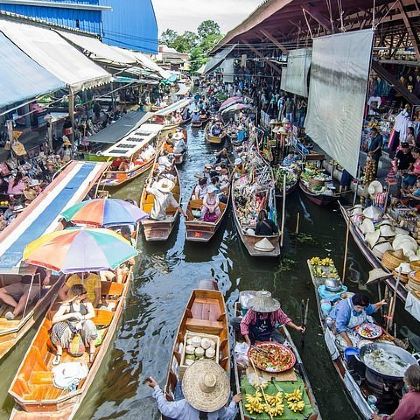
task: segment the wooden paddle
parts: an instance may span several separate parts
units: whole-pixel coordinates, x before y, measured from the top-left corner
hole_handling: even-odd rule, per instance
[[[303,328],[305,328],[305,329],[301,334],[301,343],[302,351],[304,348],[304,341],[306,329],[307,319],[308,315],[309,303],[309,299],[308,297],[305,304],[304,298],[303,300],[302,298],[301,305],[301,317],[302,321],[301,323]]]
[[[254,362],[250,356],[249,359],[254,370],[255,375],[259,385],[259,389],[260,389],[263,396],[264,400],[267,405],[269,405],[264,391],[262,386],[261,385],[260,377],[259,377],[256,366],[255,366]],[[268,413],[271,420],[273,419],[272,415],[269,413]]]

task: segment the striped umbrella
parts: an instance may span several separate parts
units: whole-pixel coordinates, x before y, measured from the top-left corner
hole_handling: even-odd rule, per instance
[[[148,214],[144,212],[138,207],[126,201],[118,199],[95,199],[81,202],[74,205],[67,209],[61,214],[64,219],[75,224],[98,227],[105,227],[126,225],[131,224],[135,224],[140,220],[147,218]]]
[[[23,258],[27,263],[65,273],[69,273],[115,269],[123,263],[137,255],[137,250],[126,240],[122,236],[111,230],[99,228],[95,229],[85,228],[72,228],[46,234],[28,244],[25,248]]]
[[[223,102],[220,107],[219,110],[220,111],[236,103],[238,103],[243,102],[243,98],[238,96],[233,96],[235,97],[231,97]]]

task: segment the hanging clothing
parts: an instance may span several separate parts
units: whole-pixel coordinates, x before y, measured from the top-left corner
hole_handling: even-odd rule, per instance
[[[394,129],[394,130],[399,133],[399,138],[401,143],[405,141],[407,135],[408,127],[409,127],[413,126],[410,120],[408,112],[404,109],[397,116],[395,120]]]

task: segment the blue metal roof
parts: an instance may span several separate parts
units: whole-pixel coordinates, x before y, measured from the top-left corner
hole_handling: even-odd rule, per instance
[[[104,42],[108,44],[140,51],[151,54],[157,54],[158,50],[158,29],[157,22],[152,2],[152,0],[100,0],[101,5],[112,7],[112,12],[104,12],[102,18],[103,22],[102,31],[102,38]]]
[[[0,108],[37,97],[39,95],[51,92],[65,87],[65,83],[56,78],[55,76],[46,70],[28,56],[7,38],[4,34],[0,32]]]

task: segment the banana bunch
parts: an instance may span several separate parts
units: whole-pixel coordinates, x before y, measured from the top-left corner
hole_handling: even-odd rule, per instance
[[[276,393],[278,394],[272,395],[266,395],[266,399],[268,404],[265,404],[265,412],[273,417],[280,416],[283,414],[284,410],[283,398],[283,394],[280,392]]]
[[[265,409],[265,404],[262,403],[263,399],[262,398],[262,393],[258,391],[257,391],[255,395],[247,394],[245,398],[246,401],[245,406],[246,410],[251,414],[255,414],[253,413],[259,414],[263,413]]]
[[[332,267],[330,268],[334,267],[334,263],[332,259],[328,257],[320,259],[322,258],[319,257],[312,257],[310,260],[311,265],[315,266]]]
[[[298,388],[296,388],[293,392],[285,395],[287,402],[288,407],[291,411],[296,412],[300,412],[304,410],[305,404],[303,400],[303,395],[302,391]]]

